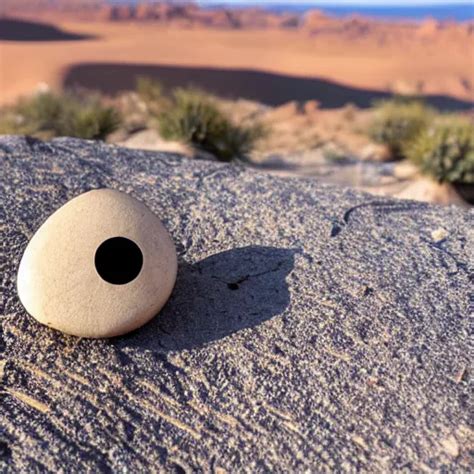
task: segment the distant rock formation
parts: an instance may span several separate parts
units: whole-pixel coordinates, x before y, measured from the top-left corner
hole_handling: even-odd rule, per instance
[[[429,38],[433,36],[439,31],[440,27],[440,22],[436,20],[431,18],[426,20],[421,23],[416,32],[417,36],[423,38]]]
[[[311,31],[316,31],[327,26],[330,22],[330,20],[322,11],[318,10],[311,10],[304,15],[301,26],[306,30]]]
[[[193,4],[180,4],[176,5],[165,3],[140,3],[135,6],[123,5],[107,6],[103,7],[103,16],[108,16],[110,20],[119,21],[155,21],[165,23],[177,23],[182,25],[224,28],[266,28],[271,27],[294,28],[300,25],[300,15],[292,14],[277,14],[269,12],[261,8],[235,9],[223,8],[203,9]]]
[[[168,24],[176,24],[182,26],[197,26],[223,28],[297,28],[300,24],[301,18],[298,14],[285,13],[279,14],[270,12],[262,8],[246,8],[242,9],[218,8],[201,8],[192,1],[147,1],[130,4],[111,4],[103,0],[76,1],[56,0],[4,0],[3,11],[11,16],[28,17],[32,15],[43,15],[48,12],[48,20],[52,20],[55,16],[64,17],[62,16],[73,17],[81,20],[140,21],[151,21]]]
[[[441,22],[429,19],[420,24],[408,21],[402,22],[381,21],[356,15],[341,18],[329,15],[319,10],[311,10],[303,14],[287,12],[276,13],[260,7],[239,8],[223,7],[203,8],[193,1],[170,0],[166,1],[143,1],[136,3],[110,3],[104,0],[2,0],[2,9],[0,16],[14,16],[51,22],[57,19],[76,19],[81,21],[152,22],[165,25],[230,29],[255,29],[276,28],[299,29],[311,35],[332,34],[341,39],[355,40],[370,37],[380,44],[390,41],[399,42],[409,38],[416,38],[420,39],[431,38],[440,33],[457,37],[462,36],[469,38],[473,35],[473,22]]]

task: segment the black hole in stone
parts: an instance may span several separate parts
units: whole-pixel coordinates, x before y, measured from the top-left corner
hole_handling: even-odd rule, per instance
[[[239,289],[239,285],[236,283],[228,283],[227,286],[230,290],[237,290]]]
[[[103,242],[98,248],[95,255],[95,267],[100,276],[106,281],[113,284],[120,285],[128,283],[135,279],[140,272],[143,264],[143,256],[141,251],[137,244],[127,238],[121,237],[114,237]]]

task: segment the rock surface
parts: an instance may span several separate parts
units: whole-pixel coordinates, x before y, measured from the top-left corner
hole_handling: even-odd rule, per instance
[[[245,170],[240,167],[185,159],[178,156],[130,150],[71,139],[58,139],[48,143],[22,138],[0,139],[0,271],[0,471],[139,472],[162,469],[171,472],[248,472],[357,471],[469,471],[469,359],[473,360],[468,338],[469,299],[473,249],[473,211],[381,198],[310,180],[284,179]],[[40,224],[55,209],[83,191],[103,187],[115,188],[137,197],[162,219],[178,247],[179,265],[177,284],[170,300],[158,317],[132,335],[109,340],[87,340],[66,336],[38,324],[20,307],[15,288],[16,269],[26,244]]]

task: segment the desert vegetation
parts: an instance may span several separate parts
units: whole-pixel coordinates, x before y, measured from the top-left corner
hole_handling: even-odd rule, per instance
[[[40,92],[29,98],[23,98],[14,105],[3,109],[0,121],[0,134],[24,134],[46,139],[58,136],[68,136],[92,139],[104,140],[122,125],[132,130],[136,128],[155,127],[165,140],[176,140],[209,153],[221,161],[247,160],[257,141],[265,136],[267,129],[258,123],[238,124],[219,106],[219,100],[206,92],[192,88],[175,88],[166,94],[160,82],[142,76],[137,81],[135,94],[140,99],[138,108],[140,116],[139,124],[129,125],[126,118],[129,112],[119,98],[113,99],[101,97],[97,94],[84,91],[67,91],[63,93]]]
[[[459,115],[449,114],[442,114],[418,100],[396,98],[375,105],[374,117],[369,130],[369,134],[374,141],[384,144],[388,147],[394,159],[408,159],[419,167],[422,173],[432,177],[439,182],[458,183],[474,183],[474,124],[467,118]]]
[[[159,130],[162,137],[166,139],[172,139],[185,142],[212,154],[221,161],[230,161],[234,159],[247,160],[256,142],[265,135],[265,129],[258,123],[250,125],[236,124],[220,109],[215,99],[199,90],[179,88],[173,91],[171,104],[163,110],[159,117]]]
[[[107,141],[127,145],[127,140],[145,133],[151,133],[157,150],[166,141],[193,151],[190,155],[216,159],[225,162],[236,160],[259,163],[277,156],[284,160],[290,160],[299,153],[313,153],[307,160],[318,160],[322,156],[323,162],[341,168],[365,160],[403,160],[407,163],[413,163],[421,173],[440,183],[474,184],[474,124],[468,114],[446,114],[424,104],[422,100],[400,97],[375,103],[371,109],[362,110],[353,105],[337,111],[323,111],[314,100],[304,104],[293,102],[275,108],[243,101],[229,101],[192,87],[179,87],[167,89],[158,81],[145,77],[139,77],[134,90],[109,97],[86,91],[67,91],[60,93],[44,91],[2,109],[0,116],[0,134],[25,134],[47,139],[57,136],[70,136]],[[362,151],[365,142],[377,143],[387,151],[386,155],[378,151],[379,157],[364,157]],[[361,152],[355,151],[347,137],[348,133]],[[140,140],[132,145],[140,147]]]
[[[405,149],[408,143],[415,139],[429,124],[435,114],[434,109],[427,107],[422,101],[406,99],[402,97],[391,100],[377,102],[374,107],[374,118],[369,130],[369,134],[374,141],[388,146],[394,159],[400,159],[404,157]]]
[[[406,147],[406,157],[419,166],[422,171],[440,182],[461,183],[474,184],[474,126],[469,122],[458,117],[448,116],[438,118],[433,124],[427,127],[413,140]]]
[[[160,82],[142,76],[137,82],[137,93],[144,103],[152,121],[157,127],[161,136],[166,140],[175,140],[188,144],[211,154],[221,161],[247,160],[257,141],[266,136],[267,130],[263,125],[257,122],[246,124],[238,124],[220,107],[218,98],[204,91],[192,87],[174,88],[167,96]]]
[[[120,126],[121,120],[119,112],[113,106],[105,105],[103,99],[97,95],[75,92],[55,93],[46,91],[27,98],[22,98],[14,105],[3,109],[0,118],[0,134],[21,134],[35,136],[40,138],[47,139],[57,136],[69,136],[90,139],[98,139],[103,140]]]

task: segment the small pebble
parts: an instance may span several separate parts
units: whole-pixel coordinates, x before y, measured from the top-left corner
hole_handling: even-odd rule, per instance
[[[111,189],[101,189],[88,192],[71,200],[50,216],[38,230],[29,243],[20,262],[17,284],[19,297],[26,310],[39,322],[50,327],[75,336],[93,338],[118,336],[140,327],[156,315],[168,300],[176,280],[177,258],[174,244],[162,223],[144,204],[126,194]]]
[[[437,243],[441,242],[441,241],[445,240],[448,235],[448,233],[446,229],[442,228],[437,228],[439,229],[434,230],[431,232],[431,236],[434,242]]]

